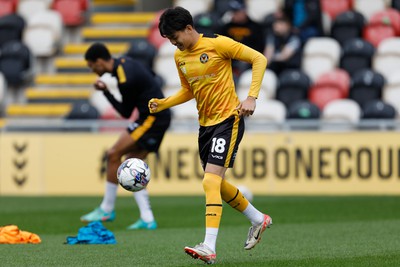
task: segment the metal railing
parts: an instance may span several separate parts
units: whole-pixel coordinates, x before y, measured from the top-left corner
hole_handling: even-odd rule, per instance
[[[357,123],[341,122],[337,122],[318,120],[288,120],[282,123],[277,123],[258,119],[250,118],[246,120],[246,131],[251,132],[261,132],[314,131],[329,131],[333,132],[352,131],[400,131],[400,120],[387,119],[371,120],[362,120]],[[100,132],[117,130],[126,128],[129,122],[125,120],[76,120],[54,119],[7,119],[3,127],[0,128],[0,132],[18,132],[20,131],[27,132]],[[171,126],[169,131],[176,132],[197,132],[198,128],[198,124],[197,120],[190,119],[186,120],[178,119],[173,119]]]

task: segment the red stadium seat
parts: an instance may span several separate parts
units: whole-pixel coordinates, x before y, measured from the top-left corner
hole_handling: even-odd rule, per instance
[[[340,69],[335,69],[335,70],[322,74],[317,80],[311,88],[309,92],[309,100],[316,105],[322,110],[325,106],[327,104],[333,100],[345,98],[349,95],[350,82],[350,78],[349,74],[345,71]]]
[[[379,22],[387,25],[391,25],[391,26],[395,31],[396,35],[400,36],[400,12],[395,9],[390,8],[385,10],[376,13],[372,16],[370,22],[373,23],[379,23]]]
[[[350,0],[338,0],[334,1],[330,0],[321,0],[321,5],[322,11],[329,15],[332,20],[339,14],[352,9],[352,1]]]
[[[394,9],[387,9],[387,10],[376,12],[371,18],[368,24],[364,29],[363,35],[364,39],[372,43],[376,48],[381,41],[387,38],[397,36],[395,35],[400,35],[400,15],[398,11]]]
[[[395,37],[396,36],[395,31],[390,25],[377,24],[373,24],[369,23],[364,29],[363,34],[363,38],[367,41],[371,43],[374,47],[378,47],[379,43],[383,40],[391,37]]]
[[[350,83],[350,77],[348,73],[344,70],[342,69],[335,69],[335,70],[322,74],[315,83],[315,85],[320,86],[331,86],[339,88],[342,91],[343,97],[347,97],[349,93]]]
[[[63,21],[64,25],[69,26],[78,26],[83,24],[85,19],[84,18],[84,9],[82,8],[86,7],[83,5],[81,0],[56,0],[53,4],[53,9],[57,11],[61,14]]]
[[[309,100],[317,106],[322,110],[325,106],[325,105],[334,100],[338,99],[342,99],[344,98],[343,93],[340,88],[334,85],[315,85],[313,86],[312,86],[309,92]]]
[[[4,15],[6,15],[10,14],[15,13],[16,9],[16,0],[0,0],[0,17]]]

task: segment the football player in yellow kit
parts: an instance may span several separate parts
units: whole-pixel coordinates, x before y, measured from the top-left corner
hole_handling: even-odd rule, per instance
[[[244,249],[251,249],[258,243],[264,230],[272,224],[271,216],[262,213],[251,204],[235,186],[226,181],[225,174],[227,168],[232,168],[239,144],[244,134],[244,117],[252,115],[256,106],[256,102],[266,67],[267,60],[261,53],[229,38],[221,35],[205,36],[194,29],[192,15],[186,9],[179,7],[166,9],[160,17],[159,26],[160,33],[178,48],[174,56],[181,83],[181,89],[174,95],[161,99],[154,98],[149,101],[149,108],[151,113],[156,113],[194,98],[196,100],[200,125],[198,138],[199,154],[205,174],[202,183],[206,198],[206,229],[205,238],[203,242],[193,247],[184,247],[185,252],[194,258],[198,258],[209,264],[214,263],[216,258],[216,243],[222,212],[222,200],[246,216],[250,221],[252,225],[249,230]],[[247,98],[241,102],[236,94],[231,65],[231,59],[246,61],[252,65],[252,81]]]

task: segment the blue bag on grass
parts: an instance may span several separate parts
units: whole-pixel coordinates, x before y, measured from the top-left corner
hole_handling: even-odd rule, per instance
[[[77,244],[116,244],[116,240],[114,234],[103,226],[101,222],[92,222],[85,226],[80,228],[76,237],[68,236],[65,244],[72,244],[70,245]]]

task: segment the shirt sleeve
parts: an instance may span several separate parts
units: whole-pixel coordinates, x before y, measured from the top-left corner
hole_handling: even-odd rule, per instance
[[[131,110],[131,106],[124,105],[124,104],[116,100],[115,98],[109,91],[105,91],[104,94],[104,95],[108,100],[116,111],[123,117],[125,118],[129,118],[133,110],[133,107]]]
[[[193,94],[188,90],[186,88],[182,87],[177,93],[171,96],[161,99],[152,99],[151,101],[155,102],[158,104],[157,111],[158,112],[162,111],[171,107],[181,104],[190,100],[194,98]],[[150,111],[152,114],[151,110]]]
[[[259,52],[245,45],[226,37],[222,37],[220,42],[218,42],[217,48],[223,56],[238,60],[244,61],[252,64],[252,81],[249,92],[248,96],[251,96],[257,98],[261,87],[262,79],[263,79],[267,64],[267,60],[265,56]]]

